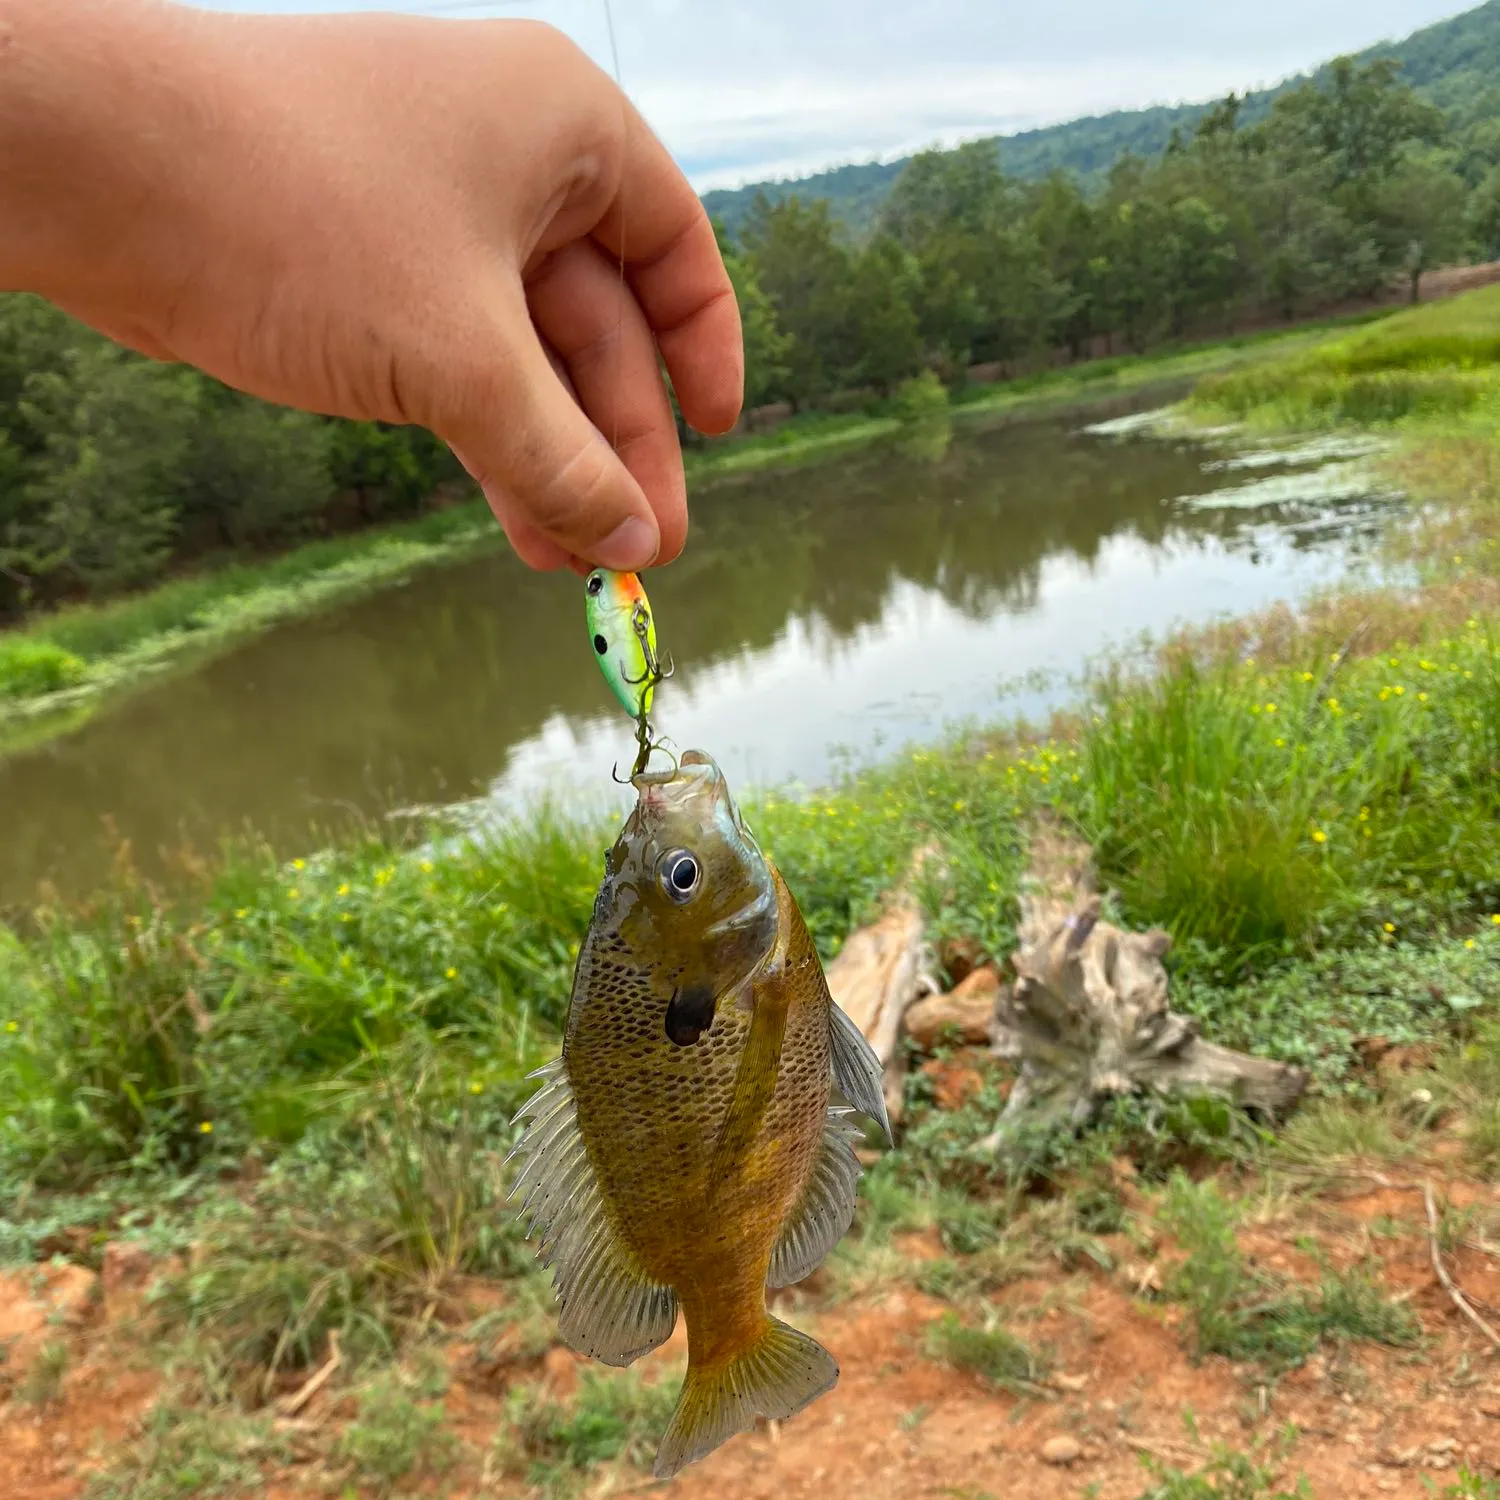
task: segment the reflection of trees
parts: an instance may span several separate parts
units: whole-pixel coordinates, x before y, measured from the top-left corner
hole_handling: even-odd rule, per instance
[[[615,714],[604,685],[589,665],[580,588],[573,575],[534,576],[500,551],[458,567],[416,574],[407,584],[271,633],[182,676],[166,678],[101,714],[73,736],[41,752],[0,765],[0,800],[10,819],[0,871],[0,901],[25,898],[37,873],[51,867],[73,887],[90,884],[100,864],[100,818],[111,814],[145,859],[183,832],[198,846],[247,823],[291,844],[307,842],[309,824],[329,825],[349,803],[375,813],[398,801],[464,797],[488,782],[511,745],[536,735],[549,715]],[[1190,512],[1165,502],[1233,480],[1201,473],[1202,450],[1145,441],[1069,440],[1063,424],[1027,424],[960,438],[940,465],[886,451],[805,471],[767,474],[715,486],[695,499],[693,532],[683,559],[650,580],[663,638],[685,676],[773,644],[799,616],[834,648],[880,621],[897,580],[928,589],[973,618],[1034,608],[1046,559],[1062,553],[1091,566],[1111,537],[1188,543],[1253,535],[1269,517],[1262,512]]]

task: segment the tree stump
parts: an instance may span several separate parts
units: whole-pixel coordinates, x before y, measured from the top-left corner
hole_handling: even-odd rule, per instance
[[[1309,1079],[1301,1068],[1240,1053],[1201,1039],[1198,1020],[1171,1011],[1164,957],[1172,941],[1165,931],[1127,932],[1101,919],[1101,899],[1095,886],[1088,847],[1049,820],[1034,828],[1028,875],[1022,889],[1018,949],[1011,962],[1016,978],[997,997],[992,1035],[994,1053],[1020,1060],[1020,1071],[991,1144],[997,1146],[1021,1123],[1081,1126],[1109,1097],[1134,1093],[1217,1097],[1267,1116],[1278,1116],[1297,1104]]]

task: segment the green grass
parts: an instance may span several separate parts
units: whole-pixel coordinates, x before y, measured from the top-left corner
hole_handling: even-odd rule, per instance
[[[1169,1293],[1186,1303],[1192,1316],[1195,1353],[1259,1362],[1274,1371],[1300,1365],[1324,1341],[1366,1340],[1399,1347],[1415,1345],[1421,1330],[1409,1308],[1386,1297],[1372,1274],[1363,1268],[1326,1272],[1316,1289],[1280,1282],[1248,1268],[1235,1238],[1236,1208],[1212,1179],[1196,1183],[1180,1172],[1172,1178],[1163,1207],[1163,1222],[1187,1254],[1167,1285]]]
[[[263,1487],[263,1465],[289,1457],[288,1444],[276,1435],[270,1417],[248,1417],[229,1409],[163,1401],[152,1406],[137,1437],[110,1456],[104,1467],[88,1479],[85,1500],[185,1500],[250,1493]]]
[[[1396,314],[1367,329],[1320,343],[1306,354],[1207,377],[1197,387],[1189,407],[1209,417],[1243,421],[1257,427],[1298,430],[1341,426],[1433,425],[1473,417],[1491,426],[1489,415],[1500,396],[1500,289],[1486,288],[1459,297]]]
[[[537,1386],[517,1385],[508,1398],[505,1424],[496,1435],[495,1450],[501,1471],[526,1481],[550,1497],[576,1493],[591,1470],[600,1465],[622,1463],[638,1469],[647,1469],[676,1402],[680,1370],[658,1370],[656,1380],[646,1381],[638,1370],[607,1372],[588,1367],[582,1371],[579,1388],[570,1403],[559,1403]]]
[[[979,1376],[992,1385],[1019,1395],[1034,1395],[1040,1393],[1047,1371],[1046,1362],[1014,1333],[994,1321],[983,1327],[968,1326],[950,1311],[929,1327],[926,1348],[928,1356]]]
[[[1148,1457],[1144,1461],[1153,1481],[1137,1500],[1311,1500],[1312,1493],[1305,1480],[1300,1480],[1293,1491],[1276,1483],[1273,1469],[1258,1463],[1249,1455],[1232,1451],[1220,1446],[1209,1461],[1192,1473]]]

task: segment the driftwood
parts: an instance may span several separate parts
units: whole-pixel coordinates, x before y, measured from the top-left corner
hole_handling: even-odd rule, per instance
[[[1169,1006],[1167,973],[1161,961],[1171,940],[1164,931],[1127,932],[1103,920],[1087,846],[1051,824],[1040,824],[1033,832],[1029,874],[1022,891],[1018,950],[1011,961],[1017,977],[997,997],[992,1038],[995,1053],[1019,1059],[1020,1071],[993,1141],[996,1146],[1023,1118],[1045,1123],[1081,1125],[1110,1096],[1134,1093],[1220,1097],[1268,1116],[1280,1115],[1299,1101],[1309,1079],[1303,1069],[1242,1054],[1201,1039],[1196,1019],[1175,1014]]]
[[[1000,974],[993,966],[985,965],[975,969],[949,993],[931,995],[912,1004],[904,1016],[904,1033],[919,1051],[931,1052],[949,1038],[965,1046],[990,1042],[995,1009],[1001,988]]]
[[[900,1117],[905,1071],[905,1050],[899,1045],[903,1020],[909,1006],[936,987],[928,976],[928,959],[922,914],[914,902],[898,897],[879,921],[852,934],[825,971],[831,994],[864,1034],[884,1066],[884,1093],[889,1117],[894,1124]]]

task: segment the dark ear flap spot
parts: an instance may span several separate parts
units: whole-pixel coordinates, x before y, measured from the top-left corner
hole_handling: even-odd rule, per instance
[[[715,998],[711,989],[702,985],[693,985],[675,991],[666,1011],[665,1020],[665,1034],[675,1046],[684,1047],[695,1044],[712,1025],[715,1012]]]

